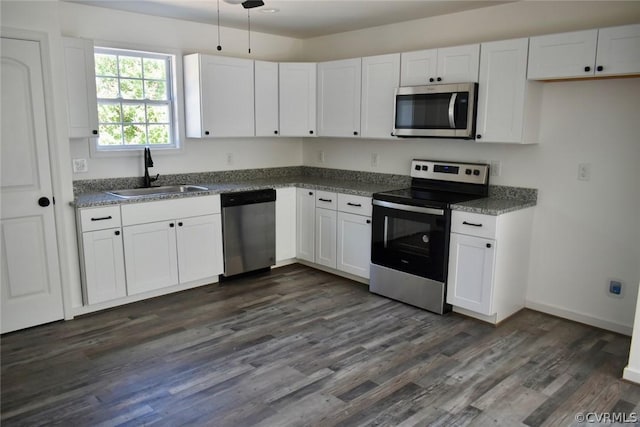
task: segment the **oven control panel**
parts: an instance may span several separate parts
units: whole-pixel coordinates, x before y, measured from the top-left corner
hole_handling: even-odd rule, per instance
[[[413,159],[411,166],[411,178],[417,178],[477,184],[487,184],[489,175],[489,165],[476,163],[459,163],[429,160]]]

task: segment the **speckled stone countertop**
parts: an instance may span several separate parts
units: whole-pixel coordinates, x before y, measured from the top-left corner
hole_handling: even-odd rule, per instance
[[[192,184],[206,187],[208,190],[177,194],[163,194],[137,197],[126,199],[105,193],[105,191],[140,187],[140,177],[95,180],[75,181],[74,186],[76,196],[72,205],[78,208],[83,208],[117,204],[139,203],[160,200],[271,188],[297,187],[371,197],[373,193],[395,189],[410,187],[410,176],[309,167],[284,167],[274,168],[171,175],[161,177],[158,185]],[[491,215],[498,215],[536,205],[537,190],[517,187],[489,186],[489,197],[453,205],[451,209]]]

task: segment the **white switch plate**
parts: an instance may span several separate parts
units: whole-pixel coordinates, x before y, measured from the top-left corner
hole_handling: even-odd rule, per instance
[[[325,153],[323,150],[319,150],[321,151],[318,151],[317,156],[318,163],[322,164],[325,163]]]
[[[73,158],[72,161],[73,173],[84,173],[88,172],[88,166],[87,159],[81,158]]]
[[[501,176],[502,163],[498,160],[492,160],[490,163],[490,175],[494,177],[498,177]]]
[[[585,181],[589,181],[591,177],[591,164],[587,163],[580,163],[578,166],[578,180]]]
[[[372,153],[371,156],[371,166],[375,168],[377,168],[379,165],[379,154],[377,153]]]
[[[226,164],[229,165],[233,165],[234,161],[233,157],[233,153],[226,153]]]

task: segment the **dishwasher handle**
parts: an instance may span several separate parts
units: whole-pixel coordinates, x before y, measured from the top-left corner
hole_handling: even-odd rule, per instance
[[[273,189],[264,189],[260,190],[245,191],[230,193],[221,193],[220,198],[222,207],[228,207],[270,202],[274,202],[276,199],[276,191]]]

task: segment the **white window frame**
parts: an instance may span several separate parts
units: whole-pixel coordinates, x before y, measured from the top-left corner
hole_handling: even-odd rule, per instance
[[[183,141],[185,141],[184,120],[183,91],[182,81],[183,77],[182,58],[182,52],[170,49],[142,47],[138,46],[126,46],[118,45],[108,42],[101,42],[95,41],[94,53],[115,53],[122,52],[125,56],[127,52],[152,57],[169,57],[170,67],[170,75],[167,83],[171,90],[171,100],[172,128],[171,132],[172,144],[162,145],[152,144],[127,146],[123,145],[106,146],[98,144],[98,138],[91,138],[89,145],[90,157],[126,157],[137,156],[146,147],[152,148],[155,153],[178,153],[184,151]],[[136,102],[134,99],[129,101]]]

